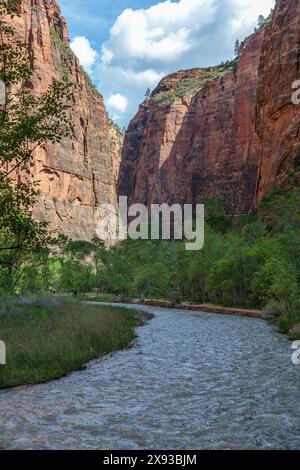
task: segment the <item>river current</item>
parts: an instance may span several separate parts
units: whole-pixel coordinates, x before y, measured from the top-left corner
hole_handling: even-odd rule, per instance
[[[131,349],[115,353],[90,363],[85,371],[74,373],[63,379],[40,385],[26,386],[0,392],[0,449],[232,449],[300,449],[300,366],[293,365],[291,343],[268,324],[257,319],[180,311],[149,307],[142,308],[156,315],[154,319],[138,330],[138,339]]]

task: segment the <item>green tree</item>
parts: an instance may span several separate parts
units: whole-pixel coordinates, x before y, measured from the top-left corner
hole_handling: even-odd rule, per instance
[[[231,217],[225,214],[227,213],[225,202],[220,200],[204,200],[205,212],[205,223],[207,224],[215,231],[222,234],[226,233],[231,226],[232,222]]]
[[[259,28],[262,28],[265,24],[267,20],[263,15],[259,15],[258,20],[258,24]]]
[[[209,272],[207,283],[209,293],[214,295],[214,300],[216,303],[236,305],[238,304],[238,295],[241,288],[242,280],[241,273],[238,268],[238,264],[236,258],[232,256],[228,256],[216,261]]]
[[[253,222],[245,225],[242,230],[242,235],[246,242],[250,245],[252,245],[257,242],[261,240],[265,237],[267,233],[265,224],[261,222],[257,221]]]
[[[276,301],[283,304],[283,311],[289,314],[292,314],[299,293],[296,272],[293,266],[284,260],[275,257],[275,258],[268,260],[254,276],[252,283],[252,290],[256,297],[261,299],[266,304],[271,301]]]
[[[96,285],[96,280],[95,259],[97,248],[93,243],[85,241],[78,241],[66,240],[61,246],[61,254],[60,263],[61,261],[60,275],[58,283],[59,288],[65,291],[71,291],[75,294],[91,291]]]
[[[238,57],[239,53],[240,46],[240,42],[239,39],[236,39],[235,43],[234,52],[235,57]]]
[[[5,270],[1,277],[6,277],[5,289],[15,290],[17,280],[19,276],[15,274],[24,262],[29,261],[31,254],[46,250],[50,241],[46,224],[37,222],[32,216],[32,208],[37,196],[37,183],[33,179],[30,168],[36,148],[44,148],[46,144],[59,142],[63,137],[70,135],[67,111],[70,105],[71,97],[70,84],[66,82],[65,78],[59,81],[53,79],[53,84],[40,96],[35,96],[32,91],[31,80],[32,75],[31,62],[32,58],[27,45],[18,40],[12,27],[7,22],[16,16],[20,0],[9,1],[0,0],[0,80],[5,86],[6,93],[5,102],[0,108],[0,264],[0,268]]]
[[[165,263],[157,262],[159,263],[150,264],[143,266],[138,267],[135,273],[134,282],[135,287],[138,295],[143,298],[151,297],[158,298],[166,298],[166,294],[168,289],[170,280],[168,267],[163,264]]]

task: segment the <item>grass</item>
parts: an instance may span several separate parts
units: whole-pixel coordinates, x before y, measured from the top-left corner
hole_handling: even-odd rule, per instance
[[[117,295],[112,293],[88,293],[80,296],[80,300],[83,300],[97,302],[117,302],[119,299]]]
[[[186,78],[178,81],[174,89],[169,91],[161,92],[154,97],[154,99],[158,104],[162,105],[166,105],[171,104],[177,100],[182,98],[188,94],[193,93],[199,90],[209,81],[217,79],[223,77],[230,70],[226,67],[219,66],[219,67],[210,68],[206,69],[199,69],[199,77]]]
[[[114,351],[128,347],[135,338],[135,327],[151,317],[146,314],[142,314],[135,311],[121,308],[102,306],[85,305],[68,299],[53,298],[49,303],[42,300],[39,302],[25,301],[25,303],[1,302],[0,309],[0,339],[6,343],[7,357],[7,364],[0,367],[0,388],[12,387],[23,384],[35,384],[62,377],[73,371],[83,369],[86,363]]]
[[[81,71],[85,79],[88,86],[91,90],[95,92],[103,99],[103,95],[99,92],[94,84],[91,79],[89,75],[81,65],[80,67]]]
[[[65,59],[69,59],[70,61],[73,57],[73,54],[71,50],[66,43],[60,36],[58,32],[54,27],[50,27],[50,33],[52,40],[54,44],[60,51],[64,58]]]
[[[300,340],[300,332],[296,332],[298,333],[292,333],[289,335],[289,339],[292,341]]]
[[[62,77],[68,78],[70,71],[70,66],[72,62],[74,56],[72,51],[67,44],[61,37],[59,33],[53,25],[50,29],[51,38],[55,53],[53,57],[53,62],[56,69],[61,76]],[[56,53],[59,52],[59,54]]]
[[[278,310],[276,318],[274,315],[274,305],[273,307],[269,305],[265,310],[264,320],[272,322],[270,323],[275,323],[280,333],[284,334],[288,334],[291,340],[300,340],[300,332],[294,332],[291,334],[288,333],[297,325],[300,325],[300,314],[298,313],[292,317],[284,313],[280,313],[280,309]],[[125,299],[115,294],[111,293],[88,293],[81,296],[80,299],[83,300],[98,302],[119,302],[126,301]],[[174,306],[174,302],[167,300],[157,299],[159,298],[152,299],[148,298],[143,300],[146,302],[158,301],[163,306],[172,308]],[[190,301],[185,303],[193,303],[197,304],[200,302],[196,300],[194,301]],[[128,303],[133,303],[135,300],[129,298]],[[180,304],[179,300],[176,304]],[[243,308],[248,309],[244,306]],[[221,307],[225,305],[220,305]]]
[[[264,311],[264,319],[277,327],[280,333],[289,335],[289,339],[294,340],[300,340],[300,316],[299,303],[297,302],[294,307],[291,311],[287,311],[286,307],[282,303],[278,302],[268,304]]]
[[[278,322],[279,331],[284,334],[289,334],[289,338],[292,340],[300,340],[300,316],[298,312],[295,316],[290,317],[292,316],[285,314],[283,314],[279,317]],[[294,327],[298,326],[298,328],[297,329]],[[294,330],[296,329],[297,331]]]

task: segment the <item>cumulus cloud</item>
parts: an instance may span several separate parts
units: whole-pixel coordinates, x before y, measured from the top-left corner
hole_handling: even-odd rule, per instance
[[[205,0],[167,0],[158,3],[146,9],[125,9],[116,20],[110,31],[108,40],[102,45],[101,56],[94,71],[100,87],[107,99],[107,104],[118,112],[121,124],[126,124],[136,111],[139,103],[144,97],[147,88],[153,89],[164,75],[181,69],[213,65],[232,57],[236,38],[242,39],[252,31],[260,14],[267,16],[274,5],[274,0]]]
[[[71,48],[79,60],[81,65],[88,71],[90,71],[95,63],[98,55],[96,51],[92,47],[89,41],[86,37],[82,36],[76,36],[71,42]]]
[[[110,37],[103,48],[103,52],[104,58],[109,52],[111,56],[110,63],[117,62],[121,54],[130,60],[140,60],[149,61],[154,60],[166,62],[171,62],[176,60],[186,52],[191,49],[192,45],[190,38],[192,32],[200,29],[209,24],[213,20],[216,9],[215,4],[215,0],[182,0],[178,2],[179,3],[168,0],[154,5],[150,8],[137,10],[127,9],[119,16],[110,31]]]
[[[122,113],[123,113],[126,111],[127,107],[127,101],[126,97],[119,93],[118,93],[110,96],[107,102],[110,108],[111,108],[115,111]]]
[[[237,28],[250,27],[257,21],[259,15],[261,14],[265,16],[269,16],[270,10],[274,7],[275,1],[273,0],[237,0],[232,0],[229,2],[234,13],[235,11],[234,18],[237,22]]]

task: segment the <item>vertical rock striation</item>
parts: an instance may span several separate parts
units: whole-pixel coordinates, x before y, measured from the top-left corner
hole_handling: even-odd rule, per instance
[[[122,135],[108,117],[101,94],[95,89],[70,48],[68,33],[65,21],[55,0],[22,0],[20,8],[20,16],[13,19],[13,26],[19,38],[27,42],[33,54],[33,76],[31,85],[35,93],[43,93],[54,77],[58,78],[65,73],[71,82],[75,83],[74,102],[70,114],[74,139],[66,139],[59,144],[49,145],[45,150],[37,149],[32,167],[34,179],[40,181],[38,202],[34,210],[35,216],[41,220],[48,220],[50,228],[76,239],[91,239],[95,233],[96,223],[96,206],[102,202],[116,203],[116,190],[122,142]]]
[[[95,90],[70,49],[67,27],[55,0],[21,0],[20,17],[13,19],[18,36],[27,42],[33,53],[33,77],[31,86],[36,93],[42,93],[54,78],[66,73],[76,85],[73,104],[70,114],[74,137],[36,152],[32,168],[33,177],[40,182],[40,197],[33,213],[40,219],[49,221],[50,228],[76,239],[90,239],[95,232],[97,205],[102,202],[115,203],[117,194],[129,196],[130,202],[151,203],[187,203],[210,199],[224,199],[229,213],[236,214],[250,211],[273,185],[283,185],[290,173],[296,174],[300,164],[300,107],[291,103],[292,83],[300,78],[300,2],[295,0],[278,0],[272,19],[259,31],[245,40],[241,47],[237,67],[232,64],[216,67],[181,71],[164,78],[149,98],[141,104],[126,133],[119,173],[122,136],[107,115],[101,95]]]
[[[257,178],[257,171],[260,155],[258,137],[255,131],[256,93],[257,77],[261,46],[264,34],[263,30],[246,40],[242,47],[237,70],[223,66],[207,69],[196,69],[177,73],[164,78],[153,93],[150,100],[146,100],[140,107],[138,114],[131,123],[125,138],[119,181],[119,193],[128,195],[132,201],[147,203],[177,202],[186,203],[208,199],[221,199],[225,200],[231,212],[241,212],[249,210],[253,204]]]
[[[125,138],[119,180],[119,192],[129,196],[131,201],[147,203],[184,203],[210,199],[221,199],[225,201],[229,212],[233,214],[247,212],[255,207],[261,198],[275,185],[282,185],[291,173],[295,175],[300,166],[300,107],[292,103],[292,83],[300,78],[300,4],[298,0],[278,0],[272,17],[263,28],[251,36],[242,44],[236,69],[230,70],[220,67],[209,69],[196,69],[177,73],[164,78],[153,93],[150,100],[145,101],[130,124]]]
[[[292,86],[293,82],[300,79],[300,2],[296,0],[278,0],[271,22],[267,26],[261,53],[261,57],[259,71],[257,109],[257,129],[260,139],[262,149],[257,191],[257,201],[275,185],[284,185],[288,176],[300,170],[300,107],[292,103]]]

